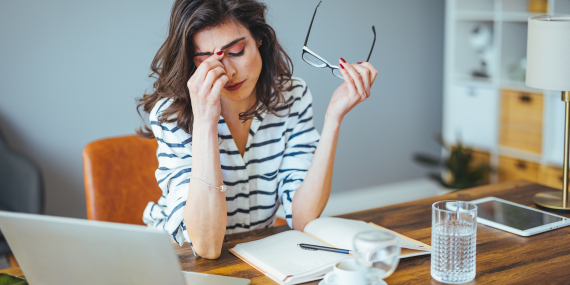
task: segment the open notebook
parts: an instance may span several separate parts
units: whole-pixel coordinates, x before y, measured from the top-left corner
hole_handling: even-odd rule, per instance
[[[343,259],[351,258],[351,255],[322,251],[309,251],[299,248],[296,244],[303,243],[354,250],[352,242],[358,232],[381,229],[394,233],[400,238],[401,258],[427,254],[431,252],[430,246],[374,224],[356,220],[328,217],[314,219],[305,227],[304,232],[292,230],[283,232],[260,240],[239,244],[229,251],[256,269],[280,284],[297,284],[323,278],[323,275],[332,270],[332,265]]]

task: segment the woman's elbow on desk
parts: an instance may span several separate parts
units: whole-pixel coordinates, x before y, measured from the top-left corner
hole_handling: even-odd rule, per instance
[[[192,242],[192,246],[196,254],[203,258],[210,259],[216,259],[220,257],[225,233],[212,233],[202,229],[200,230],[196,230],[191,232],[187,231],[189,237]],[[203,235],[198,235],[195,233],[200,233]]]
[[[214,245],[210,244],[209,245],[199,244],[192,242],[193,248],[197,255],[198,255],[203,258],[210,259],[217,259],[220,257],[222,248],[222,244],[218,245]]]
[[[292,222],[293,230],[305,231],[304,230],[305,226],[310,222],[315,219],[319,217],[321,215],[314,215],[306,214],[302,215],[297,215],[293,214]]]

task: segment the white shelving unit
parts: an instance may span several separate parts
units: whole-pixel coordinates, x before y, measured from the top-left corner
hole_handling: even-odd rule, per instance
[[[491,165],[498,166],[498,156],[502,155],[538,163],[544,165],[561,166],[563,158],[564,105],[561,100],[559,93],[533,89],[526,86],[520,72],[518,77],[513,75],[511,69],[526,56],[527,26],[528,18],[537,14],[527,12],[528,0],[446,0],[445,34],[443,130],[444,141],[448,145],[453,145],[460,141],[464,145],[491,153]],[[543,107],[542,149],[540,154],[499,145],[499,133],[501,94],[502,89],[518,90],[524,92],[538,92],[544,95]],[[480,64],[479,57],[468,41],[473,28],[482,24],[489,26],[493,32],[493,53],[489,78],[476,78],[471,74]],[[570,14],[570,0],[548,0],[548,14]],[[496,177],[491,177],[492,182],[496,181]]]

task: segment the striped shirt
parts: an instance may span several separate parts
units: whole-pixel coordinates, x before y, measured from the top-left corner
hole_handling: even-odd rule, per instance
[[[304,81],[294,77],[290,84],[294,84],[292,90],[283,93],[291,109],[284,106],[278,109],[278,113],[285,116],[281,117],[268,113],[264,113],[252,119],[245,154],[241,156],[224,120],[221,116],[218,125],[219,147],[223,183],[228,186],[225,193],[227,209],[227,217],[226,234],[234,233],[269,227],[273,225],[279,204],[283,205],[288,225],[292,228],[292,202],[294,195],[306,176],[320,137],[313,125],[312,96]],[[192,163],[192,136],[177,127],[176,122],[159,124],[158,115],[172,103],[172,99],[164,99],[158,102],[150,113],[150,124],[158,143],[157,155],[159,166],[155,174],[158,184],[162,191],[162,195],[156,203],[149,202],[143,214],[143,220],[147,225],[167,231],[180,246],[185,241],[191,243],[187,233],[183,215],[188,194]]]

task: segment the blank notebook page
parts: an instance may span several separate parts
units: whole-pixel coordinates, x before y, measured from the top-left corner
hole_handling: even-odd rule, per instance
[[[285,232],[252,242],[244,243],[237,245],[234,249],[235,252],[250,260],[267,272],[282,280],[287,276],[316,271],[326,267],[330,266],[340,260],[348,257],[349,255],[324,251],[313,251],[301,249],[297,244],[304,243],[323,246],[327,246],[326,244],[311,237],[299,231],[290,230]],[[270,269],[274,268],[277,272]]]

